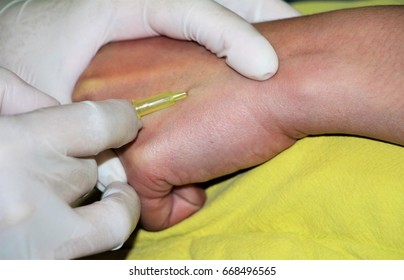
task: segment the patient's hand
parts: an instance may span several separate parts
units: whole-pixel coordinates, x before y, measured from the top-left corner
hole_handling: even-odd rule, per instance
[[[279,73],[269,81],[259,82],[246,79],[237,74],[204,49],[193,43],[158,38],[141,41],[112,44],[102,49],[80,80],[73,98],[77,100],[97,100],[111,98],[137,98],[165,91],[187,90],[189,97],[170,108],[143,118],[144,127],[135,141],[119,151],[130,184],[135,187],[142,201],[142,223],[147,229],[157,230],[173,225],[197,211],[204,203],[204,192],[194,184],[259,164],[275,156],[295,143],[297,139],[310,134],[335,133],[349,133],[367,136],[404,144],[402,83],[403,71],[403,58],[398,56],[403,40],[403,30],[398,30],[399,22],[403,20],[403,10],[374,10],[370,9],[344,12],[263,24],[259,26],[265,36],[270,36],[280,59]],[[396,39],[389,43],[384,36]]]
[[[294,139],[285,135],[275,116],[269,117],[272,113],[267,103],[264,91],[266,84],[244,79],[228,67],[223,67],[222,62],[199,46],[162,38],[110,45],[102,50],[84,76],[91,78],[82,80],[74,99],[81,99],[136,98],[164,91],[186,90],[190,96],[186,99],[178,102],[175,106],[143,118],[144,126],[135,142],[120,151],[120,156],[127,173],[130,184],[135,187],[142,201],[142,221],[148,229],[159,229],[174,224],[185,218],[200,208],[204,201],[204,192],[199,187],[189,184],[206,181],[210,179],[258,164],[274,156],[294,143]]]

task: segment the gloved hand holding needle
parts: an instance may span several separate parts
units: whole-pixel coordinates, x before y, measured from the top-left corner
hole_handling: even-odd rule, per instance
[[[129,102],[120,100],[113,100],[102,102],[90,102],[46,108],[29,113],[0,117],[0,130],[2,134],[0,141],[0,189],[0,259],[67,259],[107,250],[120,246],[135,228],[139,214],[139,207],[136,194],[132,187],[123,182],[114,182],[109,185],[100,202],[74,209],[69,205],[90,191],[97,181],[97,164],[91,157],[106,149],[119,147],[134,139],[140,124]]]
[[[0,130],[2,134],[0,141],[0,185],[1,189],[0,202],[0,258],[8,258],[63,259],[76,257],[120,247],[135,227],[139,218],[140,206],[135,190],[123,181],[113,181],[107,186],[99,203],[72,209],[69,205],[90,191],[94,186],[98,178],[96,161],[91,157],[107,149],[120,147],[134,139],[141,126],[140,118],[145,115],[174,104],[176,100],[184,98],[184,93],[171,94],[167,93],[142,100],[135,100],[130,103],[124,100],[111,100],[103,102],[89,102],[51,107],[23,114],[7,111],[8,115],[0,118]],[[0,84],[9,86],[8,90],[13,92],[13,98],[31,98],[39,93],[8,70],[0,68]]]

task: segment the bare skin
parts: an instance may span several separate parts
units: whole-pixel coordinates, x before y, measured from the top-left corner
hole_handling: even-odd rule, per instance
[[[236,73],[213,55],[194,43],[157,38],[131,42],[114,43],[103,48],[83,74],[75,89],[74,100],[99,100],[111,98],[137,98],[164,91],[186,90],[190,96],[175,106],[144,118],[144,127],[136,140],[118,151],[131,185],[135,187],[141,199],[142,208],[141,219],[143,226],[150,230],[159,230],[177,223],[194,213],[203,206],[205,198],[204,191],[195,184],[202,182],[262,163],[274,157],[305,136],[334,133],[358,135],[404,145],[404,57],[401,52],[404,41],[404,7],[380,7],[349,10],[255,25],[270,40],[280,57],[280,68],[278,73],[268,81],[260,82],[249,80]]]

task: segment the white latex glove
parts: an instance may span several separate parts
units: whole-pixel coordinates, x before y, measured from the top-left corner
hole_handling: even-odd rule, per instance
[[[52,106],[59,105],[59,102],[55,99],[44,93],[34,88],[26,83],[13,73],[4,68],[0,67],[0,115],[8,115],[22,113],[34,110],[39,108]]]
[[[138,222],[140,209],[138,198],[133,188],[124,183],[114,182],[108,185],[101,201],[85,206],[73,209],[70,205],[93,188],[97,180],[97,164],[91,157],[106,149],[119,147],[134,139],[141,125],[130,103],[121,99],[99,102],[88,102],[52,107],[27,113],[0,117],[0,130],[2,135],[0,139],[0,259],[69,259],[112,249],[122,244],[128,237]],[[17,78],[10,73],[12,80]],[[29,86],[24,85],[25,89],[29,90]]]
[[[285,2],[281,0],[214,0],[218,3],[229,9],[244,18],[247,22],[254,23],[282,19],[299,16],[302,15],[290,5]]]
[[[70,103],[72,90],[79,76],[100,47],[108,42],[162,35],[184,40],[195,40],[219,56],[227,58],[227,63],[242,74],[255,79],[267,79],[276,72],[278,65],[277,57],[271,45],[248,23],[227,9],[211,0],[45,0],[23,0],[9,1],[0,1],[0,65],[14,72],[21,78],[40,90],[49,94],[62,103]]]

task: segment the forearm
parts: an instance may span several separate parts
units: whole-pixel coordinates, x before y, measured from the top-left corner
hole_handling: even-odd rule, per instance
[[[310,135],[336,133],[359,135],[378,139],[404,145],[404,57],[401,52],[404,41],[404,7],[387,7],[364,9],[337,12],[272,23],[265,23],[258,25],[259,30],[272,42],[280,58],[280,68],[278,74],[267,83],[267,98],[274,98],[273,91],[283,91],[282,95],[275,95],[279,104],[285,104],[276,112],[282,121],[287,123],[290,136],[298,138]]]

